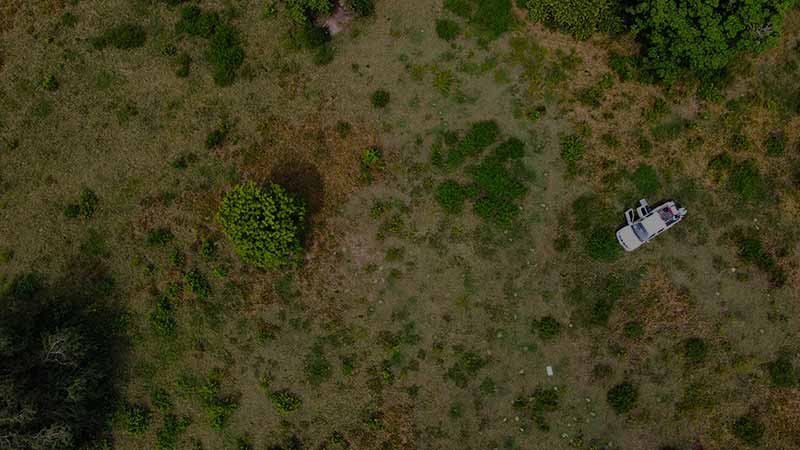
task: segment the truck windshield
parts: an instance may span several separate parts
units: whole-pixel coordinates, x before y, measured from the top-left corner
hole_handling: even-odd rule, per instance
[[[640,223],[637,223],[632,225],[633,230],[635,234],[639,239],[640,241],[645,242],[646,242],[649,236],[644,226]]]

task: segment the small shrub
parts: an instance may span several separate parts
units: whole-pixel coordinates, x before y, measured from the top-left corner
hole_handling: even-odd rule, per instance
[[[644,335],[644,327],[640,322],[636,321],[630,321],[625,324],[623,329],[623,333],[627,338],[632,339],[638,339]]]
[[[207,57],[213,69],[213,78],[216,84],[220,86],[228,86],[234,82],[236,75],[236,71],[242,64],[244,60],[244,50],[241,44],[240,38],[237,30],[227,25],[223,25],[218,27],[209,42],[209,48],[207,52]]]
[[[572,35],[576,38],[582,40],[588,39],[594,32],[611,29],[616,20],[615,14],[615,3],[609,0],[525,0],[517,2],[526,7],[532,20],[537,22],[541,22],[547,26]]]
[[[164,227],[160,227],[149,231],[146,237],[146,244],[151,247],[163,247],[174,239],[175,237],[169,228]]]
[[[184,274],[183,280],[188,291],[196,295],[197,298],[201,300],[207,298],[210,293],[211,288],[208,282],[202,274],[197,270],[193,270]]]
[[[121,24],[106,31],[102,34],[91,39],[92,46],[96,49],[102,49],[111,46],[120,49],[132,49],[142,47],[146,40],[146,34],[144,30],[140,25],[134,24]]]
[[[751,446],[755,446],[759,445],[765,432],[765,426],[753,416],[748,415],[739,418],[734,422],[732,431],[737,438],[746,444]]]
[[[302,247],[301,243],[305,213],[305,207],[302,202],[289,194],[279,185],[270,183],[265,191],[251,181],[235,187],[224,197],[217,214],[217,221],[224,232],[232,242],[235,250],[243,260],[260,268],[268,269],[284,265],[296,264],[302,256]]]
[[[55,76],[51,74],[46,77],[42,82],[42,88],[46,91],[52,92],[57,90],[59,86],[59,83]]]
[[[708,347],[706,343],[703,339],[696,337],[688,338],[684,343],[684,354],[687,360],[693,363],[699,363],[705,360],[708,352]]]
[[[447,213],[456,214],[460,213],[463,209],[463,204],[466,198],[465,190],[457,181],[449,180],[440,184],[436,192],[436,200]]]
[[[472,124],[469,130],[462,140],[449,150],[446,158],[448,165],[456,165],[462,162],[466,157],[475,156],[495,142],[499,136],[500,132],[499,127],[495,121],[480,121]]]
[[[585,249],[588,255],[594,260],[608,262],[615,260],[621,255],[621,248],[616,238],[615,230],[613,228],[600,226],[593,229],[586,239]]]
[[[206,412],[211,428],[216,431],[221,431],[224,427],[228,419],[238,407],[234,401],[220,396],[221,384],[223,373],[218,370],[213,370],[209,372],[206,383],[198,388],[198,392],[202,408]]]
[[[472,15],[474,8],[473,9],[474,2],[471,0],[444,0],[444,8],[463,18],[468,18]]]
[[[312,22],[307,22],[302,25],[292,28],[289,33],[289,38],[292,46],[297,49],[303,49],[307,50],[316,49],[329,43],[331,39],[330,33],[327,27],[317,25]]]
[[[221,24],[221,20],[216,12],[211,12],[203,11],[198,5],[188,5],[181,9],[180,18],[176,25],[176,32],[206,38],[210,38]]]
[[[315,344],[312,348],[310,353],[305,357],[305,367],[304,367],[308,380],[313,384],[317,385],[329,379],[332,375],[332,367],[330,363],[324,355],[324,347],[320,344]]]
[[[480,370],[488,364],[488,360],[482,357],[478,354],[470,351],[458,351],[457,358],[455,362],[446,373],[446,378],[452,381],[460,388],[465,388],[471,379],[475,377]]]
[[[776,360],[769,364],[769,374],[773,385],[777,387],[787,388],[795,386],[797,383],[797,375],[789,355],[788,353],[784,353]]]
[[[560,334],[562,326],[561,323],[551,316],[546,316],[541,319],[535,322],[535,328],[538,333],[539,337],[544,340],[552,339],[556,337]]]
[[[180,419],[173,415],[166,415],[164,418],[164,422],[163,426],[156,434],[155,450],[174,450],[177,448],[178,440],[178,435],[186,430],[191,423],[188,418],[182,418]]]
[[[740,196],[744,201],[753,201],[762,198],[765,193],[764,182],[760,173],[752,160],[747,160],[740,163],[733,165],[729,178],[729,188]]]
[[[175,315],[174,308],[170,300],[167,296],[162,296],[157,299],[155,310],[150,314],[149,319],[152,331],[158,336],[163,337],[172,337],[176,335],[177,325],[177,321]]]
[[[731,235],[732,240],[736,243],[738,256],[746,263],[752,264],[770,276],[772,283],[780,287],[785,281],[786,275],[773,256],[765,250],[758,233],[754,230],[735,230]]]
[[[76,16],[72,13],[68,11],[61,16],[61,24],[64,26],[68,28],[72,28],[77,24],[78,20],[77,16]]]
[[[375,90],[371,96],[371,102],[373,107],[378,108],[385,108],[389,103],[391,98],[390,93],[384,90]]]
[[[352,126],[349,122],[343,121],[338,121],[336,125],[336,131],[339,136],[339,137],[344,138],[348,136],[351,132],[352,130]]]
[[[230,125],[226,122],[222,122],[219,127],[213,130],[207,135],[205,143],[207,149],[212,149],[220,147],[225,141],[230,131]]]
[[[566,162],[569,167],[574,167],[576,163],[582,159],[586,150],[586,146],[578,135],[573,134],[571,135],[565,135],[560,138],[561,155],[562,159]]]
[[[303,402],[298,396],[288,391],[282,391],[269,392],[268,397],[277,411],[283,414],[287,414],[299,410]]]
[[[179,78],[184,78],[189,77],[192,60],[190,54],[183,52],[178,55],[176,60],[177,68],[175,73]]]
[[[362,165],[365,169],[378,168],[382,165],[382,153],[380,149],[376,147],[369,147],[362,152],[361,157],[361,161]]]
[[[769,156],[780,156],[784,154],[786,146],[788,141],[786,136],[783,132],[770,133],[770,135],[765,142],[766,154]]]
[[[435,27],[437,35],[442,39],[446,41],[451,41],[458,37],[461,33],[461,29],[459,25],[455,22],[451,20],[447,19],[437,19],[436,22]]]
[[[335,52],[334,47],[330,44],[326,44],[317,48],[315,52],[312,60],[315,65],[321,66],[326,65],[332,62],[334,58]]]
[[[623,382],[612,387],[607,394],[607,401],[612,408],[619,414],[627,413],[633,409],[638,399],[638,390],[634,385],[629,382]]]
[[[127,407],[125,410],[125,425],[128,432],[134,434],[142,434],[148,430],[151,416],[151,412],[143,406],[133,405]]]
[[[645,197],[655,194],[661,187],[657,171],[652,166],[641,164],[637,168],[631,175],[630,179],[635,186],[639,195]]]
[[[151,395],[152,403],[160,412],[164,413],[169,411],[173,407],[173,403],[169,395],[166,391],[162,389],[158,389],[153,391]]]

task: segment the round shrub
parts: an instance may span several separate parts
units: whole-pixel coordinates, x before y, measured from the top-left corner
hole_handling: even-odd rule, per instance
[[[770,134],[765,143],[766,152],[768,156],[780,156],[784,154],[787,143],[786,135],[782,132],[776,132]]]
[[[733,432],[735,436],[743,442],[751,446],[756,446],[760,443],[765,431],[765,427],[755,418],[751,416],[743,416],[736,420],[733,426]]]
[[[586,149],[585,145],[578,135],[566,135],[561,137],[560,143],[561,149],[561,156],[568,165],[573,165],[582,159]]]
[[[96,49],[101,49],[112,46],[118,49],[132,49],[142,47],[146,40],[146,32],[139,24],[125,23],[109,29],[102,34],[91,39],[92,46]]]
[[[623,382],[612,387],[607,394],[607,401],[612,408],[619,414],[622,414],[628,412],[633,409],[638,399],[638,390],[634,385],[628,382]]]
[[[644,335],[644,329],[643,325],[639,322],[635,321],[629,321],[624,326],[623,332],[626,337],[630,339],[636,339]]]
[[[587,238],[585,247],[588,255],[594,260],[608,262],[615,260],[621,253],[621,248],[616,239],[614,230],[609,227],[600,226],[592,230],[591,234]]]
[[[797,375],[788,354],[782,354],[778,359],[769,365],[769,371],[771,380],[774,386],[781,387],[793,387],[797,382]]]
[[[435,25],[435,29],[438,36],[442,39],[446,41],[451,41],[455,39],[461,33],[461,29],[459,25],[454,21],[447,19],[437,19]]]
[[[436,200],[446,212],[453,214],[459,213],[462,211],[465,198],[464,188],[457,182],[452,180],[447,180],[439,185],[436,192]]]
[[[376,90],[371,97],[371,102],[374,108],[383,108],[387,106],[390,101],[390,93],[384,90]]]
[[[561,331],[561,323],[551,316],[546,316],[536,322],[535,326],[541,339],[547,340],[551,339],[559,335]]]
[[[302,249],[301,241],[306,210],[302,202],[286,192],[280,185],[270,183],[265,190],[251,181],[235,187],[223,198],[216,217],[223,231],[233,243],[235,250],[243,260],[259,268],[267,269],[297,263],[301,257]]]
[[[693,337],[686,340],[684,344],[685,348],[685,356],[690,362],[695,363],[701,362],[706,358],[708,350],[708,346],[702,338]]]

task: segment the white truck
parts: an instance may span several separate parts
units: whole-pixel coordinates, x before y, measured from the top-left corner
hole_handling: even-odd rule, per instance
[[[668,201],[655,208],[651,208],[645,199],[641,199],[636,210],[630,209],[625,212],[627,225],[616,232],[618,241],[625,251],[631,252],[653,239],[682,220],[688,212],[685,208],[679,208],[674,201]]]

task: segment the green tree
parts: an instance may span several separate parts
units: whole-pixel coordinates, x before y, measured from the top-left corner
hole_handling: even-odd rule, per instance
[[[779,35],[786,11],[794,4],[795,0],[744,0],[730,1],[708,0],[637,0],[628,10],[632,24],[632,31],[644,45],[644,52],[640,61],[643,69],[651,73],[658,79],[667,83],[673,83],[687,73],[691,73],[708,82],[718,80],[736,57],[744,52],[760,52],[774,43]]]
[[[267,269],[295,263],[301,258],[302,248],[301,242],[306,211],[303,202],[288,193],[279,185],[271,183],[264,189],[251,181],[234,187],[223,199],[217,214],[217,220],[223,231],[233,243],[235,251],[247,262],[257,267]]]

